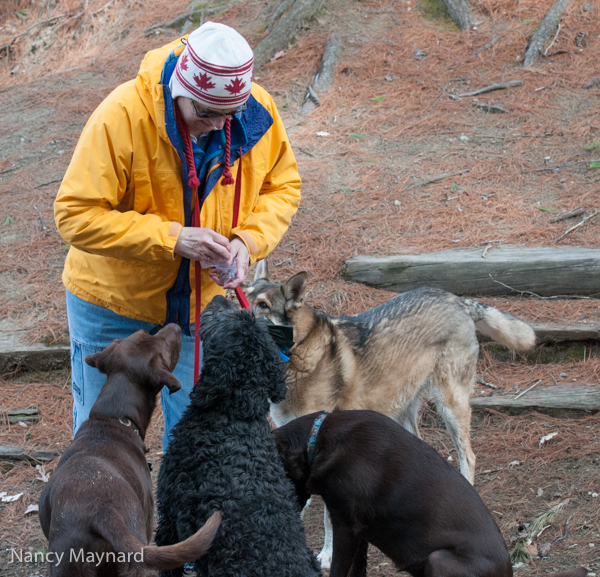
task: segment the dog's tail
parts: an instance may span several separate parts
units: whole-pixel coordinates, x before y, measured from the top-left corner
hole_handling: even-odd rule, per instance
[[[158,571],[164,571],[181,567],[187,563],[192,563],[207,553],[211,546],[221,522],[222,512],[215,512],[197,532],[186,540],[172,545],[162,546],[144,546],[130,531],[120,515],[112,515],[109,522],[99,518],[94,524],[94,528],[112,545],[115,551],[125,553],[127,561],[130,565]]]
[[[524,322],[516,318],[509,314],[475,301],[468,299],[461,299],[471,317],[475,324],[476,330],[489,337],[495,341],[511,349],[518,351],[527,351],[535,346],[536,339],[534,330]]]

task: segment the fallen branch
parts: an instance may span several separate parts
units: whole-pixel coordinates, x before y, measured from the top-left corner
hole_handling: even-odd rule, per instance
[[[497,389],[497,386],[491,383],[487,382],[481,378],[477,380],[477,383],[491,388],[493,389]]]
[[[482,52],[491,48],[501,39],[501,36],[497,36],[491,41],[485,44],[480,48],[473,53],[472,55],[473,59],[475,57]]]
[[[293,0],[288,10],[281,17],[268,33],[255,48],[254,53],[255,58],[254,65],[256,70],[268,62],[275,53],[286,48],[293,40],[295,35],[302,27],[316,12],[322,8],[324,0]]]
[[[519,80],[506,81],[508,82],[496,83],[471,92],[456,95],[452,94],[448,94],[451,98],[456,99],[467,97],[476,96],[485,93],[498,90],[507,89],[513,87],[521,86],[523,82]]]
[[[72,12],[65,12],[37,22],[26,29],[22,32],[14,36],[11,41],[1,46],[0,47],[0,53],[4,50],[8,50],[15,42],[19,38],[24,35],[31,30],[37,27],[65,16],[72,14]]]
[[[49,232],[43,219],[42,215],[40,211],[36,206],[37,205],[33,204],[33,208],[35,209],[38,214],[39,219],[42,227],[43,233],[43,238],[45,238],[48,232]]]
[[[551,34],[556,29],[563,14],[567,6],[572,0],[557,0],[553,6],[547,12],[539,27],[535,32],[530,42],[525,54],[523,65],[526,68],[532,65],[542,53],[543,49]]]
[[[554,223],[571,218],[584,214],[585,208],[579,207],[561,215],[559,215],[549,219],[548,223]]]
[[[595,212],[581,220],[582,221],[572,227],[559,236],[558,238],[554,240],[554,243],[556,243],[563,238],[581,226],[587,221],[593,218],[599,214],[600,214],[600,210],[596,210]]]
[[[519,398],[524,395],[531,390],[536,386],[543,380],[541,379],[540,379],[537,381],[531,386],[514,397],[515,400]]]
[[[485,103],[474,103],[476,107],[482,110],[482,111],[494,114],[495,113],[508,113],[509,111],[501,106]]]
[[[34,187],[35,189],[40,188],[53,184],[57,183],[62,182],[63,178],[59,178],[61,179],[56,179],[51,181],[45,182]]]
[[[328,41],[325,47],[320,67],[316,74],[312,85],[309,85],[301,111],[303,115],[310,113],[316,106],[320,105],[320,97],[329,91],[334,82],[334,71],[340,61],[343,50],[343,44],[341,38],[337,35],[333,35]]]
[[[591,298],[586,296],[572,295],[554,295],[546,297],[537,294],[530,291],[522,291],[514,288],[493,278],[490,272],[489,276],[492,281],[522,295],[527,294],[533,296],[542,300],[561,299],[570,299],[579,300],[588,299]]]
[[[154,25],[146,29],[145,34],[146,37],[156,33],[161,28],[179,29],[184,25],[187,20],[193,20],[200,15],[200,24],[202,24],[202,19],[206,13],[214,13],[229,8],[232,4],[223,4],[221,5],[188,11],[178,16],[167,22]]]
[[[600,85],[600,76],[598,76],[590,81],[584,85],[583,86],[584,89],[589,89],[594,87],[598,85]]]
[[[566,539],[568,535],[568,525],[571,519],[574,515],[574,513],[570,515],[566,521],[565,526],[565,531],[563,535],[554,540],[551,544],[552,545],[553,545],[559,541]]]
[[[555,166],[536,169],[532,172],[553,171],[561,168],[574,166],[583,163],[588,163],[591,161],[589,160],[581,160],[571,163],[567,163],[565,162]]]
[[[406,191],[419,187],[427,185],[450,177],[464,174],[469,172],[471,169],[467,169],[459,171],[452,173],[447,173],[430,178],[413,184],[406,188]]]

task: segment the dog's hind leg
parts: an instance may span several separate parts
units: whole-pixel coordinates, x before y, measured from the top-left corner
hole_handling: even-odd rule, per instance
[[[301,512],[300,515],[301,520],[303,520],[306,513],[310,507],[311,506],[312,498],[309,498],[306,502],[306,503]]]
[[[431,397],[435,403],[437,411],[444,421],[447,429],[457,450],[459,462],[460,471],[465,478],[472,484],[474,483],[474,475],[476,458],[472,450],[470,440],[471,418],[471,410],[469,402],[469,396],[459,389],[451,390],[449,394],[444,395],[444,393],[433,387]]]
[[[494,560],[478,557],[462,558],[452,551],[444,549],[440,549],[432,552],[428,557],[424,567],[423,576],[426,577],[512,577],[513,572],[509,560],[500,559]]]
[[[326,506],[324,506],[324,525],[325,531],[323,548],[317,558],[321,564],[321,568],[328,571],[331,567],[334,545],[334,539],[332,523],[330,514]]]
[[[421,438],[418,426],[422,397],[423,393],[420,390],[419,393],[415,396],[395,419],[398,424],[419,438]]]
[[[362,553],[361,546],[363,542],[359,537],[355,536],[350,528],[337,522],[333,535],[333,556],[331,566],[330,577],[348,577],[353,563],[356,559],[358,553],[360,565],[360,559],[363,553],[366,561],[366,552]],[[361,573],[356,576],[360,577]],[[356,574],[352,573],[353,577]]]
[[[368,560],[368,549],[369,543],[362,539],[358,544],[355,552],[351,568],[347,577],[366,577],[367,573]]]

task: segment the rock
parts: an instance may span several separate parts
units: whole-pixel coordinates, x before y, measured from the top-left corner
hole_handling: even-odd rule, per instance
[[[413,53],[413,58],[416,60],[423,60],[428,54],[428,52],[420,49],[416,48]]]

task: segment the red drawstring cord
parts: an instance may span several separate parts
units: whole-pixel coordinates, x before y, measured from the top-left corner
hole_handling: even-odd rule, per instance
[[[227,185],[234,184],[234,180],[232,175],[230,171],[230,151],[231,129],[231,118],[229,115],[226,119],[224,127],[225,131],[226,142],[225,151],[225,157],[223,177],[221,181],[221,185]]]
[[[188,184],[192,189],[192,195],[195,202],[192,217],[192,226],[200,228],[200,214],[197,190],[200,183],[196,172],[191,139],[188,127],[181,117],[177,102],[174,101],[174,110],[177,126],[182,137],[186,162],[188,166]],[[202,269],[199,261],[194,261],[195,283],[195,330],[194,353],[194,387],[199,376],[200,342],[201,282]],[[234,184],[234,180],[230,170],[230,134],[231,118],[227,117],[225,124],[226,145],[225,154],[225,161],[222,185]],[[242,158],[242,150],[240,147],[240,156],[235,191],[233,218],[232,229],[237,226],[241,192]],[[240,286],[234,289],[241,307],[248,310],[250,306]]]

